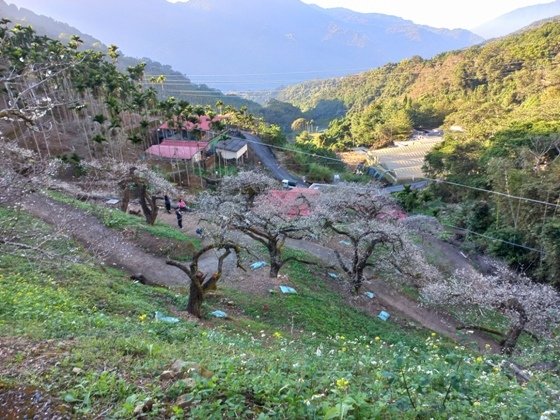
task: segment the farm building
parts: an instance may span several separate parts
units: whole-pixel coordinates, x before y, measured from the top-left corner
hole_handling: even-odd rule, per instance
[[[212,124],[221,121],[225,117],[220,115],[213,118],[212,119],[206,115],[198,116],[198,122],[184,121],[181,128],[175,126],[169,122],[165,122],[158,127],[157,131],[159,140],[169,139],[178,140],[195,140],[208,138],[211,134]]]
[[[216,145],[216,154],[222,159],[227,161],[235,159],[236,162],[246,154],[248,149],[246,141],[242,139],[233,137],[223,141],[218,142]]]
[[[208,145],[208,142],[181,140],[172,140],[166,139],[157,145],[153,145],[145,151],[149,156],[167,159],[197,162],[203,158],[203,153],[206,149]]]

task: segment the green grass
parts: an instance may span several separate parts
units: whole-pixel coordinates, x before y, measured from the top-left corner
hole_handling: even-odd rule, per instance
[[[48,343],[48,351],[35,350],[34,356],[56,361],[38,372],[20,353],[3,361],[3,372],[16,372],[0,376],[2,386],[31,385],[67,402],[77,416],[92,417],[133,418],[134,407],[151,400],[150,417],[231,418],[477,418],[536,418],[557,405],[558,378],[539,374],[524,387],[509,378],[499,365],[501,358],[480,356],[424,331],[405,330],[391,322],[381,322],[349,307],[316,276],[314,268],[299,264],[288,265],[284,270],[299,294],[257,297],[234,290],[222,289],[206,303],[205,312],[215,308],[224,296],[245,313],[230,320],[207,319],[203,326],[183,319],[175,325],[155,321],[153,315],[156,310],[167,313],[184,306],[185,297],[174,291],[143,286],[129,281],[124,273],[89,262],[84,254],[81,261],[52,264],[14,252],[1,252],[0,257],[0,338],[18,337],[29,341],[32,349],[39,342]],[[159,375],[179,358],[199,367],[182,379],[160,380]],[[39,221],[32,228],[48,231]],[[180,408],[176,402],[181,395],[185,405]],[[66,243],[71,250],[77,246]]]
[[[148,225],[143,218],[128,214],[116,209],[106,207],[92,203],[78,200],[57,192],[49,192],[50,197],[60,202],[70,205],[95,216],[107,227],[119,230],[130,229],[144,231],[157,238],[174,240],[191,244],[195,248],[200,247],[201,241],[196,237],[187,235],[171,226],[165,223],[157,221],[154,225]]]

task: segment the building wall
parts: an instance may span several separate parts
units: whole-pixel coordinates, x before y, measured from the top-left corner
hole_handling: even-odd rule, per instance
[[[233,152],[220,149],[216,149],[216,152],[219,153],[222,158],[227,160],[232,159],[238,159],[244,154],[247,152],[247,145],[246,145],[236,152]]]

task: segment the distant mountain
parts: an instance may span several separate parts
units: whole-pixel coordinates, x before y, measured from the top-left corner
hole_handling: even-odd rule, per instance
[[[307,117],[323,123],[333,119],[346,116],[349,129],[356,142],[362,141],[368,133],[375,133],[375,127],[385,121],[397,125],[418,128],[427,128],[461,126],[466,132],[475,133],[483,138],[513,121],[560,120],[560,69],[556,58],[560,55],[560,21],[552,21],[535,24],[524,30],[470,48],[443,54],[427,61],[417,57],[352,76],[315,81],[290,86],[280,91],[276,97],[278,101],[292,104],[304,111]],[[400,111],[403,117],[398,123],[392,120]]]
[[[224,89],[249,90],[290,84],[304,80],[342,75],[371,68],[414,55],[420,55],[427,58],[444,51],[459,49],[483,41],[480,37],[466,30],[437,29],[416,24],[396,17],[378,14],[363,14],[343,9],[324,9],[295,0],[191,0],[185,3],[172,4],[164,0],[11,0],[12,2],[74,25],[108,43],[115,43],[127,54],[135,56],[148,56],[170,64],[196,81]]]
[[[557,0],[549,3],[541,4],[520,8],[498,17],[477,27],[473,31],[486,39],[498,37],[512,33],[536,21],[537,21],[560,15],[560,0]]]
[[[261,107],[257,103],[238,97],[230,95],[224,95],[221,91],[193,83],[183,74],[174,70],[171,66],[162,64],[140,55],[141,59],[127,56],[120,56],[116,66],[123,70],[130,66],[134,66],[141,62],[146,63],[145,74],[164,75],[167,80],[162,84],[157,84],[153,86],[166,96],[174,96],[188,101],[195,104],[214,105],[217,100],[237,107],[245,105],[252,111],[260,111]],[[38,15],[30,10],[7,4],[5,0],[0,0],[0,17],[9,19],[14,24],[31,25],[37,33],[64,42],[68,42],[72,35],[77,35],[83,40],[83,47],[106,52],[108,47],[97,39],[65,23],[57,21],[52,18]]]

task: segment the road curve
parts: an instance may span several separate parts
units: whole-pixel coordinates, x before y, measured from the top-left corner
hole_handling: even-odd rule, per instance
[[[273,177],[281,181],[286,179],[299,185],[305,185],[302,179],[290,173],[278,163],[276,157],[269,146],[263,143],[261,139],[249,133],[244,131],[243,134],[247,140],[249,146],[258,157],[263,166],[264,166],[272,173]]]

